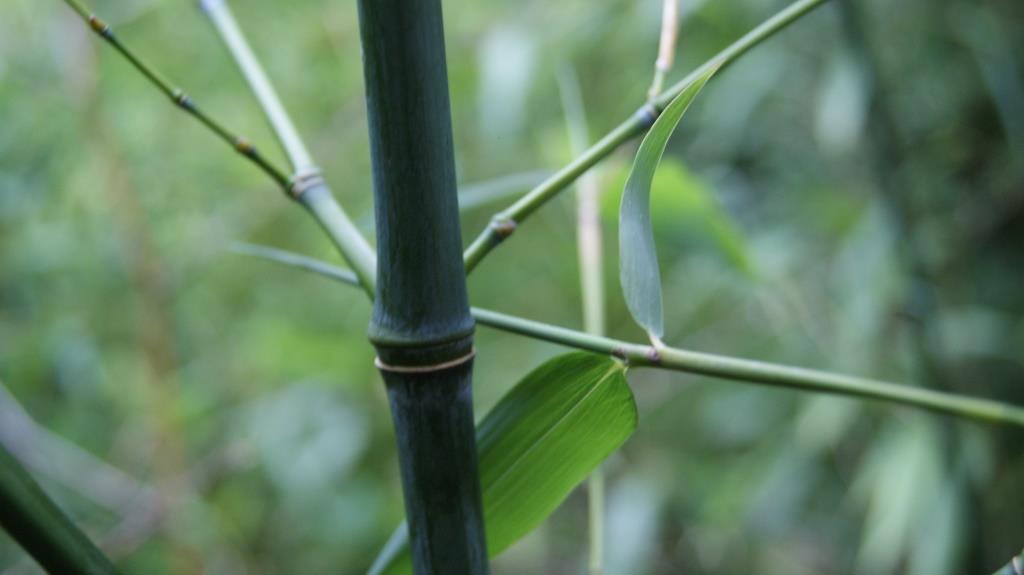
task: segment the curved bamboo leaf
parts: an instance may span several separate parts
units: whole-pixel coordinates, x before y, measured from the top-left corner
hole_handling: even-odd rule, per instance
[[[718,68],[714,67],[695,77],[665,109],[642,141],[634,161],[633,167],[624,189],[620,211],[619,241],[620,245],[620,280],[627,305],[634,319],[651,335],[659,339],[663,336],[663,316],[660,274],[651,222],[650,195],[653,178],[668,141],[686,110],[703,87]]]
[[[625,366],[614,359],[577,351],[554,358],[528,374],[494,407],[477,427],[477,438],[486,535],[489,555],[494,557],[536,527],[609,455],[621,446],[637,426],[637,414],[635,402],[624,376]],[[397,575],[411,572],[407,529],[404,522],[388,542],[370,570],[371,575]]]
[[[651,223],[657,243],[676,251],[683,251],[688,254],[703,254],[713,257],[749,279],[756,278],[756,271],[746,238],[738,223],[716,198],[715,190],[710,184],[688,169],[684,163],[673,158],[663,158],[651,184],[650,203],[658,207],[651,214]],[[610,173],[607,180],[608,193],[601,197],[601,217],[612,224],[617,223],[624,190],[631,166],[622,165]]]

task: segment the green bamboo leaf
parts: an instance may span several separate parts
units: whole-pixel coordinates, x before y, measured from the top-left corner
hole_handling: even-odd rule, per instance
[[[625,366],[617,360],[584,352],[576,352],[553,358],[525,376],[487,415],[476,428],[488,552],[493,558],[540,524],[600,463],[625,442],[637,425],[636,405],[624,375]],[[371,575],[399,575],[411,572],[407,529],[404,522],[390,539],[370,570]]]
[[[713,67],[693,79],[663,111],[643,140],[636,155],[633,167],[624,189],[620,212],[619,240],[620,244],[620,279],[627,305],[635,320],[653,336],[660,339],[663,334],[662,292],[651,218],[650,200],[651,186],[657,168],[669,139],[690,104],[717,69]]]
[[[651,220],[656,242],[677,252],[710,255],[751,280],[757,276],[746,238],[735,219],[717,201],[713,187],[686,167],[684,163],[672,158],[663,158],[651,184],[650,202],[658,208],[652,211]],[[601,196],[601,217],[613,224],[617,222],[624,189],[630,172],[630,166],[623,165],[611,171],[606,182],[609,192]]]

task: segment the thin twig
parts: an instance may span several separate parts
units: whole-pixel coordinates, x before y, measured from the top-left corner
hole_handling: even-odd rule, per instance
[[[303,141],[261,65],[247,42],[226,2],[222,0],[200,0],[199,4],[204,13],[209,17],[234,60],[249,84],[276,136],[279,140],[292,166],[294,172],[300,174],[316,171],[317,169]]]
[[[727,67],[748,51],[821,5],[828,0],[798,0],[758,26],[710,59],[683,79],[666,90],[655,100],[642,106],[634,115],[620,124],[569,164],[507,208],[493,216],[491,222],[471,244],[464,254],[464,261],[468,273],[475,269],[488,254],[514,232],[525,219],[544,204],[569,186],[582,174],[614,151],[622,144],[645,132],[653,123],[660,111],[687,86],[710,69]]]
[[[596,169],[581,175],[577,187],[577,242],[581,284],[584,331],[594,335],[605,335],[605,295],[603,277],[603,251],[601,229],[599,217],[599,192],[598,175]],[[603,468],[599,466],[587,479],[589,544],[588,572],[592,575],[603,574],[604,538],[605,479]],[[582,153],[589,145],[589,137],[584,106],[578,80],[573,69],[567,66],[559,72],[558,81],[573,156]]]
[[[633,343],[595,335],[484,309],[474,307],[471,312],[479,324],[531,338],[616,357],[633,366],[683,372],[754,384],[831,394],[900,404],[940,413],[992,423],[1024,427],[1024,408],[998,401],[964,396],[884,381],[823,371],[672,348]],[[313,272],[352,286],[358,286],[358,278],[351,272],[305,256],[289,253],[288,260],[280,260],[271,253],[254,253],[250,255]]]
[[[678,8],[679,0],[663,0],[662,21],[658,55],[654,68],[654,77],[651,86],[648,91],[648,101],[653,103],[661,93],[666,75],[670,71],[674,61],[679,25],[679,12]]]
[[[290,117],[227,6],[223,0],[201,0],[200,5],[210,18],[233,59],[245,78],[295,170],[291,178],[290,195],[307,209],[328,235],[332,242],[356,273],[364,290],[373,298],[376,281],[376,257],[374,251],[336,199],[310,155]]]
[[[63,0],[89,24],[90,28],[127,59],[130,63],[179,108],[192,116],[245,157],[256,165],[286,191],[290,188],[290,182],[287,174],[259,152],[249,140],[237,135],[224,126],[221,122],[201,109],[190,96],[167,80],[151,66],[142,60],[117,37],[110,26],[100,18],[91,12],[77,0]]]

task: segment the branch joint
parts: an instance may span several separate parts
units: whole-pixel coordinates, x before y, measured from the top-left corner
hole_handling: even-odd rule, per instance
[[[88,17],[89,24],[93,31],[99,35],[107,39],[113,39],[113,33],[111,27],[103,20],[95,14],[90,14]]]
[[[634,116],[642,126],[642,130],[646,131],[652,127],[659,116],[660,116],[661,110],[653,101],[649,101],[639,108],[634,114]]]
[[[496,243],[500,243],[512,235],[516,230],[518,225],[516,221],[510,218],[500,215],[492,219],[489,226],[492,235],[495,239]]]
[[[325,180],[319,170],[313,168],[295,173],[288,181],[287,191],[292,199],[299,200],[308,190],[325,184]]]
[[[190,112],[195,110],[194,102],[189,95],[179,88],[174,88],[170,96],[174,103],[181,108]]]

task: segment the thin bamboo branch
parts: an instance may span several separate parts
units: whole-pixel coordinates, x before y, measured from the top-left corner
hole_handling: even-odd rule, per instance
[[[663,0],[662,21],[658,55],[654,68],[654,76],[651,86],[648,91],[648,101],[653,103],[661,93],[666,76],[673,64],[678,35],[679,23],[679,13],[678,6],[680,0]]]
[[[603,278],[603,251],[601,229],[599,217],[599,195],[600,191],[596,170],[591,170],[581,176],[577,188],[577,243],[581,285],[584,331],[596,335],[605,335],[605,294]],[[587,479],[589,544],[588,572],[592,575],[601,575],[604,570],[604,534],[605,478],[603,469],[599,466]],[[577,77],[571,67],[561,69],[558,79],[563,108],[566,116],[570,142],[573,155],[581,154],[589,145],[589,137],[584,106]]]
[[[375,288],[376,257],[372,248],[337,201],[320,172],[280,99],[224,0],[200,0],[200,6],[209,17],[232,58],[242,73],[288,157],[293,169],[290,191],[291,197],[303,205],[321,226],[360,279],[360,285],[372,296]]]
[[[465,184],[459,186],[459,212],[467,212],[488,204],[516,196],[531,189],[551,176],[552,171],[531,171],[506,175],[487,180]]]
[[[286,191],[291,187],[290,180],[286,173],[258,151],[249,140],[233,133],[218,120],[201,109],[190,96],[167,80],[157,71],[139,57],[118,38],[108,24],[91,12],[77,0],[64,0],[66,4],[81,16],[89,25],[91,29],[115,49],[155,86],[162,92],[179,108],[192,116],[233,148],[238,153],[252,162]]]
[[[311,156],[298,132],[261,65],[246,40],[225,0],[200,0],[199,4],[204,13],[209,17],[224,43],[249,84],[275,134],[279,140],[292,166],[293,172],[299,174],[318,171]]]
[[[754,384],[831,394],[899,404],[990,423],[1024,427],[1024,408],[998,401],[969,397],[880,380],[838,374],[830,372],[666,347],[634,343],[591,334],[480,308],[472,308],[472,313],[478,324],[527,337],[579,349],[616,357],[632,366],[683,372]],[[289,266],[307,270],[349,285],[358,286],[358,279],[349,271],[297,254],[290,254],[287,260],[278,259],[277,255],[264,249],[260,254],[249,249],[249,254]]]
[[[179,107],[197,119],[246,157],[255,163],[291,197],[304,206],[325,231],[336,247],[361,278],[361,285],[372,297],[376,280],[376,257],[373,250],[338,203],[314,165],[293,144],[301,141],[272,88],[258,90],[260,103],[282,112],[267,110],[268,117],[273,114],[272,125],[276,131],[285,125],[286,134],[278,133],[279,139],[288,140],[292,149],[288,153],[292,163],[305,170],[298,169],[291,177],[260,154],[248,140],[234,135],[215,119],[199,109],[191,98],[164,79],[162,75],[142,60],[115,36],[109,25],[86,9],[78,0],[63,0],[89,24],[92,29],[109,43],[139,71]],[[248,64],[256,63],[255,58],[245,43],[244,38],[239,32],[232,46],[249,54]]]
[[[545,203],[572,184],[576,179],[594,165],[609,155],[622,144],[645,132],[653,123],[660,111],[691,82],[702,74],[715,67],[725,68],[755,46],[761,43],[828,0],[798,0],[758,26],[726,48],[668,89],[654,101],[641,107],[635,114],[615,128],[572,162],[507,208],[493,216],[491,222],[471,244],[463,254],[467,273],[475,269],[486,256],[516,230],[517,226]]]

